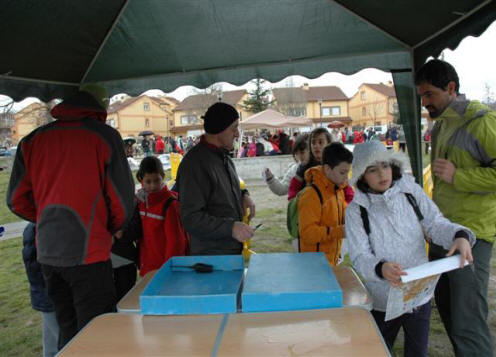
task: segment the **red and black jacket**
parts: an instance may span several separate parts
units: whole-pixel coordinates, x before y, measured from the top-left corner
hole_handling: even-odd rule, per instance
[[[39,263],[55,266],[73,266],[109,260],[112,241],[112,234],[122,228],[132,214],[135,203],[134,184],[125,155],[121,136],[116,130],[105,124],[106,112],[89,93],[79,92],[74,96],[54,107],[51,113],[57,120],[35,130],[22,140],[18,146],[7,194],[7,203],[12,212],[25,219],[37,223],[37,234],[36,239]]]
[[[141,218],[142,232],[142,236],[139,242],[139,267],[141,276],[152,270],[159,269],[167,260],[173,256],[183,256],[187,254],[188,246],[188,238],[180,219],[180,209],[177,196],[164,185],[159,192],[147,193],[142,189],[137,193],[139,211]]]

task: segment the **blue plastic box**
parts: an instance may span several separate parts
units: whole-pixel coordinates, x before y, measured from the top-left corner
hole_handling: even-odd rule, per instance
[[[259,254],[251,256],[242,294],[242,312],[280,311],[331,308],[342,308],[342,291],[329,263],[326,258],[324,253],[281,253],[277,254]]]
[[[141,313],[147,315],[169,315],[233,313],[237,312],[237,299],[243,277],[244,265],[244,258],[240,255],[229,255],[225,256],[198,256],[174,257],[161,267],[144,290],[140,297]],[[190,266],[198,263],[212,264],[214,271],[209,273],[198,273],[191,269],[179,266]]]

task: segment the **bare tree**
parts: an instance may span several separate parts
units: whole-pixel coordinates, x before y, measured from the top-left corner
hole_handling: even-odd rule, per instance
[[[489,106],[493,109],[496,110],[496,96],[489,84],[486,82],[484,85],[484,94],[483,103]]]
[[[371,103],[366,106],[367,116],[371,118],[373,122],[372,126],[376,126],[377,120],[384,112],[384,103],[380,102],[375,102],[377,103]]]

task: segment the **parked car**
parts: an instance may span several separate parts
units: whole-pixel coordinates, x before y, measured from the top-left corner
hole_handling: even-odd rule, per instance
[[[6,147],[0,147],[0,156],[11,156],[11,151]]]

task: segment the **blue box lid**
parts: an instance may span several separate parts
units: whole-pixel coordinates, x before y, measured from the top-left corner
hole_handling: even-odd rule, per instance
[[[298,310],[342,307],[342,291],[326,258],[324,253],[278,253],[274,254],[252,254],[242,293],[242,312],[248,312]]]
[[[190,314],[204,314],[233,313],[237,311],[237,300],[243,276],[244,260],[241,255],[230,255],[226,256],[201,256],[173,257],[160,268],[143,292],[140,297],[141,313],[151,315]],[[211,264],[214,271],[207,273],[199,273],[188,267],[198,263]]]

